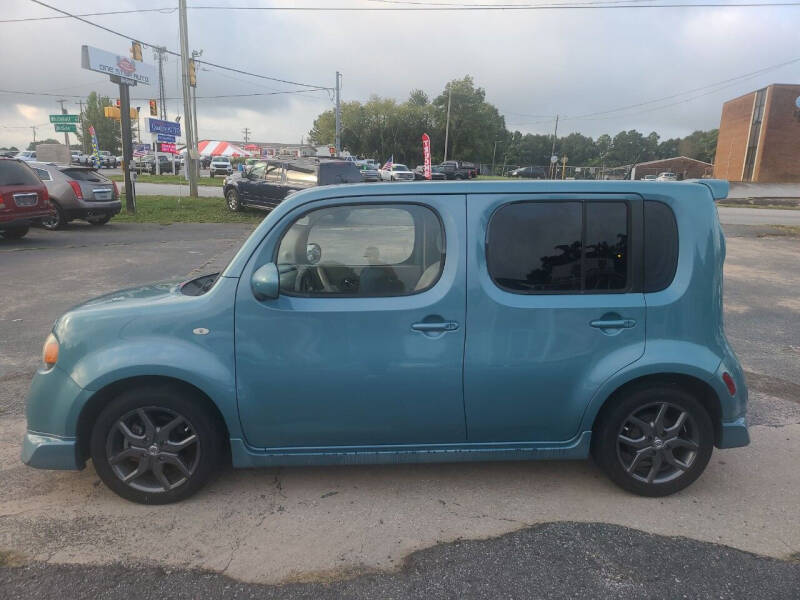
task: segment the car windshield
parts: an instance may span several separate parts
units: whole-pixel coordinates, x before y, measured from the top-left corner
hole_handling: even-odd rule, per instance
[[[41,182],[33,170],[25,164],[12,160],[0,160],[0,186],[25,185],[41,185]]]
[[[396,164],[391,168],[395,171],[409,171],[408,167],[404,165],[400,164]]]

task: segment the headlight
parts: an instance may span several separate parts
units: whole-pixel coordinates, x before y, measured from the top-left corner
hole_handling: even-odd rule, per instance
[[[51,333],[46,340],[43,346],[42,356],[43,362],[48,369],[53,367],[58,362],[59,348],[59,343],[55,336]]]

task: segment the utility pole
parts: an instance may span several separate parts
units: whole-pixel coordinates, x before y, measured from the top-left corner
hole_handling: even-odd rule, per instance
[[[87,133],[85,125],[84,116],[83,102],[84,101],[80,100],[74,103],[79,104],[80,110],[81,137],[82,143],[82,149],[85,154],[87,151]]]
[[[340,88],[341,74],[338,70],[336,73],[335,98],[335,148],[337,157],[341,156],[341,132],[342,128],[341,115],[341,107]]]
[[[503,141],[501,140],[495,140],[494,144],[492,162],[491,175],[495,176],[495,161],[496,149],[498,142]]]
[[[193,128],[196,141],[199,145],[199,137],[197,121],[197,112],[196,101],[197,97],[196,84],[196,73],[195,78],[191,87],[192,92]],[[194,61],[197,57],[202,56],[203,50],[198,51],[192,50],[192,60]],[[196,64],[195,66],[195,74],[196,72]]]
[[[241,130],[244,137],[244,143],[248,145],[250,132],[251,131],[249,128],[245,128]]]
[[[67,114],[67,110],[64,107],[64,103],[68,101],[64,99],[59,99],[61,100],[55,101],[60,104],[61,108],[61,114]],[[70,149],[69,142],[68,134],[65,130],[64,134],[65,144],[68,150]]]
[[[33,132],[33,142],[35,145],[36,139],[36,131],[37,127],[35,126],[31,126],[31,128]]]
[[[165,87],[163,72],[163,64],[166,59],[165,53],[166,49],[165,47],[156,47],[154,50],[154,55],[158,62],[159,90],[159,100],[160,108],[159,112],[161,120],[168,120],[167,115]]]
[[[449,83],[448,86],[448,102],[446,122],[445,142],[444,153],[444,157],[443,162],[447,161],[448,144],[449,136],[449,131],[450,113],[451,105],[452,89]]]
[[[184,124],[186,131],[187,148],[186,171],[189,177],[190,196],[194,197],[198,196],[196,163],[197,149],[196,140],[194,136],[192,110],[190,95],[189,72],[188,29],[186,0],[179,0],[180,43],[181,51],[182,82],[183,92],[184,114]]]
[[[558,123],[559,119],[558,113],[556,116],[554,132],[551,152],[550,163],[551,179],[556,177],[554,175],[557,169],[556,164],[552,160],[552,158],[555,154],[555,148],[556,144]]]

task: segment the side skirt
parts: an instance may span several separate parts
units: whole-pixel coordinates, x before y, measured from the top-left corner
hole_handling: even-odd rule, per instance
[[[425,463],[530,460],[553,460],[586,459],[589,454],[591,431],[585,431],[572,441],[561,443],[529,443],[459,444],[415,446],[339,447],[278,448],[260,449],[250,447],[241,439],[231,439],[231,451],[233,466],[237,468],[251,468],[281,466],[302,466]]]

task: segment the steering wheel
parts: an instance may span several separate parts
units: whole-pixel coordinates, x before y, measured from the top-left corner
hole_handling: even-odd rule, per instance
[[[337,291],[330,282],[330,277],[324,267],[317,265],[316,266],[308,265],[298,268],[298,273],[295,282],[295,290],[304,293],[319,291],[316,285],[317,280],[321,285],[323,291],[331,293]]]

